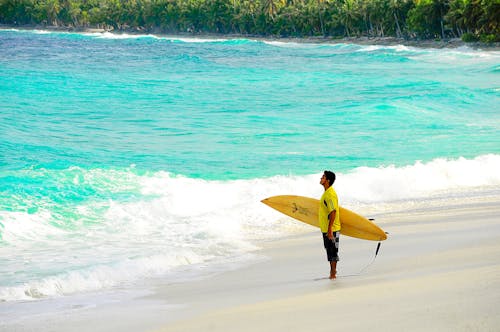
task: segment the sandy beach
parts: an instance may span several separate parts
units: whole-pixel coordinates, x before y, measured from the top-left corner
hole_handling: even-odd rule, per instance
[[[358,275],[374,254],[376,243],[343,237],[341,244],[340,278],[334,281],[322,279],[328,272],[318,235],[314,232],[267,245],[263,252],[272,259],[249,267],[190,284],[162,287],[156,296],[174,298],[190,307],[193,313],[166,326],[158,331],[292,331],[331,331],[339,328],[349,331],[488,331],[498,331],[500,323],[498,308],[500,301],[500,218],[500,201],[449,208],[424,213],[418,212],[389,215],[380,220],[380,225],[391,235],[382,245],[379,254],[374,263]]]
[[[432,208],[428,211],[406,211],[378,216],[378,222],[390,236],[382,243],[378,256],[373,260],[377,243],[345,237],[341,237],[341,258],[337,280],[327,280],[328,267],[318,232],[314,229],[277,241],[263,243],[257,254],[262,258],[248,266],[237,266],[231,271],[214,273],[205,277],[183,282],[157,284],[152,294],[132,298],[125,302],[114,301],[111,295],[105,304],[98,306],[77,305],[74,298],[64,311],[57,307],[51,312],[33,312],[17,322],[1,325],[3,331],[35,331],[41,328],[45,331],[253,331],[329,331],[339,328],[350,331],[498,331],[500,316],[498,309],[500,302],[500,201],[498,196],[467,203]]]

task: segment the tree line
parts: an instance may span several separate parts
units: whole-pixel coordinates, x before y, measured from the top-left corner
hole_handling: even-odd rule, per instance
[[[484,42],[500,42],[500,0],[0,0],[0,23],[12,25],[48,25],[79,29],[86,28],[99,28],[126,31],[136,31],[160,33],[213,33],[292,37],[322,36],[329,37],[389,37],[429,39],[443,39],[459,37],[467,41],[480,40]]]

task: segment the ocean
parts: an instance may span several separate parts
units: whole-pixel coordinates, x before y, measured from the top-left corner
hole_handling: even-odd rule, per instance
[[[423,211],[446,203],[458,205],[500,194],[500,52],[467,48],[441,49],[344,44],[304,43],[243,39],[228,39],[98,33],[75,33],[0,29],[0,307],[9,305],[11,315],[17,303],[61,299],[126,289],[145,289],[156,280],[177,281],[262,258],[255,252],[261,242],[312,230],[267,208],[259,201],[271,195],[290,194],[319,197],[323,189],[318,183],[324,169],[337,172],[336,186],[341,205],[382,221],[384,215],[410,209]]]

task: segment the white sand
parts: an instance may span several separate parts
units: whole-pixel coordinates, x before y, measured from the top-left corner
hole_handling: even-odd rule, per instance
[[[267,245],[264,252],[271,260],[193,283],[162,287],[157,295],[187,305],[184,316],[159,330],[164,331],[331,331],[339,329],[343,331],[500,331],[500,201],[486,204],[421,213],[401,213],[379,219],[379,224],[390,233],[389,239],[383,242],[378,258],[362,275],[355,275],[370,261],[377,243],[342,237],[341,242],[341,261],[339,265],[340,278],[334,281],[319,278],[328,275],[328,265],[324,256],[320,235],[314,232]]]
[[[51,302],[34,304],[26,303],[26,314],[16,321],[2,322],[0,311],[0,331],[212,331],[308,331],[500,331],[500,197],[490,200],[469,202],[468,206],[434,208],[426,213],[416,212],[403,212],[396,214],[379,214],[377,223],[390,233],[388,240],[383,242],[377,259],[362,274],[358,274],[372,260],[377,242],[341,237],[341,259],[337,281],[325,279],[329,271],[319,231],[312,228],[308,233],[264,244],[260,254],[267,258],[257,263],[202,279],[180,283],[160,284],[151,296],[133,296],[124,302],[113,297],[113,293],[98,295],[106,302],[96,307],[84,305],[87,298],[69,297],[66,303],[56,302],[59,307],[51,307]]]

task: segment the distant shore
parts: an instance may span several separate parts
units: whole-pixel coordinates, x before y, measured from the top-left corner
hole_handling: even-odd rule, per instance
[[[487,51],[500,51],[500,43],[493,43],[489,44],[478,42],[467,43],[458,38],[442,40],[426,39],[409,39],[393,37],[342,37],[344,38],[314,36],[302,37],[291,37],[269,36],[254,35],[230,34],[197,33],[181,32],[171,34],[159,31],[150,31],[134,29],[126,30],[115,30],[99,28],[80,28],[57,26],[33,25],[23,25],[21,26],[0,24],[0,29],[37,30],[83,33],[98,33],[129,34],[141,35],[148,34],[159,36],[175,36],[201,38],[225,38],[229,39],[242,38],[271,41],[293,42],[300,43],[316,43],[335,44],[342,43],[364,45],[374,45],[391,46],[400,45],[421,48],[434,48],[438,49],[455,48],[466,46],[475,49],[479,49]]]

